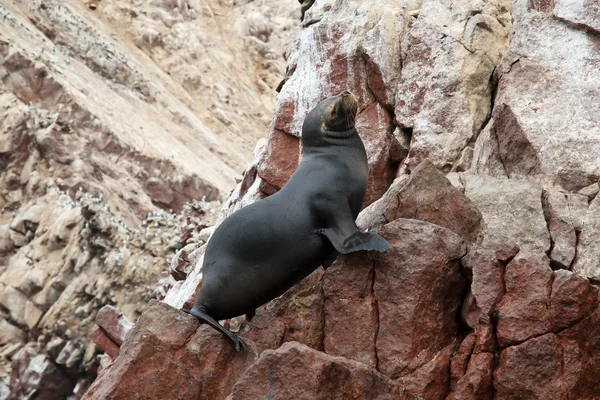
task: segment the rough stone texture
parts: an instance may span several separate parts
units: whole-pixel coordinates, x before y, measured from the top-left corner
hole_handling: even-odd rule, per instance
[[[596,196],[590,205],[585,216],[579,242],[577,259],[573,270],[584,277],[596,280],[600,280],[600,238],[598,234],[600,231],[600,197]]]
[[[103,373],[101,377],[93,384],[83,398],[88,399],[153,399],[226,398],[238,376],[256,357],[251,349],[237,353],[229,343],[222,339],[222,335],[207,326],[198,328],[199,324],[195,318],[161,303],[152,301],[139,321],[131,330],[121,348],[123,356],[119,356]]]
[[[399,219],[381,228],[380,233],[389,241],[391,248],[387,252],[377,256],[373,289],[378,308],[379,320],[376,343],[376,348],[379,370],[388,376],[397,377],[409,374],[432,360],[444,348],[452,343],[456,335],[456,313],[459,308],[465,285],[465,280],[460,271],[459,259],[466,254],[466,247],[461,238],[447,229],[420,221]],[[417,325],[414,321],[421,321]]]
[[[95,322],[113,341],[119,345],[123,343],[126,334],[131,328],[132,324],[117,310],[113,307],[108,305],[101,308],[98,312],[96,316]]]
[[[482,246],[489,248],[497,248],[507,245],[518,245],[520,249],[520,256],[531,256],[542,260],[546,260],[546,252],[550,247],[550,239],[542,207],[542,190],[524,181],[486,176],[463,174],[465,185],[465,194],[476,206],[483,216]]]
[[[483,146],[489,148],[498,146],[498,157],[507,175],[514,178],[530,175],[540,175],[565,189],[576,191],[595,182],[600,174],[600,164],[596,155],[600,152],[599,115],[600,93],[597,86],[591,83],[600,78],[597,66],[600,61],[598,50],[598,6],[594,2],[561,0],[546,2],[519,0],[512,7],[513,31],[508,49],[504,56],[500,72],[501,76],[495,101],[493,136],[478,139],[486,142]],[[583,93],[587,101],[582,101]]]
[[[357,225],[363,229],[376,227],[399,218],[417,219],[433,223],[451,230],[470,242],[474,242],[478,236],[482,219],[481,214],[474,204],[460,190],[455,188],[432,163],[424,160],[411,174],[408,180],[402,177],[398,178],[381,198],[363,211],[357,220]]]
[[[5,23],[0,31],[0,210],[0,339],[0,361],[14,361],[16,396],[45,392],[55,382],[74,400],[83,395],[97,366],[100,377],[87,396],[91,398],[231,398],[534,399],[597,399],[600,388],[598,268],[598,103],[598,7],[594,1],[418,0],[395,2],[364,0],[304,1],[305,18],[298,22],[298,3],[261,0],[177,1],[105,0],[93,3],[34,0],[26,4],[4,2],[0,9]],[[325,273],[320,269],[281,297],[260,308],[250,324],[241,317],[223,322],[250,344],[245,353],[234,353],[227,339],[166,304],[152,303],[118,349],[118,328],[108,322],[93,338],[109,355],[98,356],[98,348],[90,341],[96,310],[109,303],[133,321],[147,301],[154,282],[161,279],[155,296],[176,308],[191,304],[201,283],[203,251],[214,227],[235,210],[276,192],[290,177],[302,151],[298,138],[304,116],[319,100],[349,87],[361,103],[356,124],[367,148],[370,168],[369,191],[359,225],[380,231],[393,245],[388,253],[341,256]],[[207,201],[232,188],[236,172],[250,160],[249,148],[257,136],[268,133],[217,217],[213,201],[182,207],[185,201],[207,195]],[[271,93],[280,75],[282,40],[299,24],[296,39],[285,51],[287,68],[276,103]],[[183,216],[154,212],[157,206],[184,210]],[[33,371],[60,372],[51,383]],[[164,258],[179,248],[171,263]],[[274,120],[267,126],[274,103]]]
[[[366,254],[354,254],[341,257],[324,275],[325,316],[324,347],[326,353],[335,356],[341,356],[361,362],[373,368],[377,367],[376,342],[377,329],[379,321],[378,308],[373,288],[374,280],[374,260]],[[352,329],[347,328],[352,325]]]
[[[231,395],[228,400],[262,399],[267,398],[307,400],[312,399],[401,399],[406,398],[391,380],[363,364],[340,357],[333,357],[294,342],[283,344],[278,350],[264,352],[255,364],[247,370],[234,387]]]
[[[504,278],[506,293],[498,305],[497,337],[499,345],[503,347],[521,342],[549,331],[551,327],[550,310],[547,303],[552,287],[553,274],[551,269],[546,265],[521,258],[510,262],[505,269]]]
[[[588,201],[587,196],[580,194],[568,193],[555,189],[549,189],[543,193],[543,200],[544,212],[551,238],[552,243],[552,247],[549,255],[553,263],[552,267],[569,269],[574,261],[577,243],[577,234],[581,232],[584,224],[584,217],[588,207]]]
[[[11,392],[8,399],[13,400],[35,396],[36,399],[45,400],[64,398],[72,392],[72,385],[68,376],[61,372],[53,362],[46,355],[38,354],[32,347],[25,347],[15,357],[12,367],[11,378]]]
[[[491,112],[491,98],[495,80],[494,71],[499,67],[510,30],[510,0],[448,2],[435,0],[425,0],[421,9],[419,17],[404,39],[402,73],[396,91],[395,117],[401,127],[413,129],[411,146],[406,164],[412,169],[425,159],[429,159],[436,167],[448,172],[459,159],[463,150],[472,139],[476,138]]]

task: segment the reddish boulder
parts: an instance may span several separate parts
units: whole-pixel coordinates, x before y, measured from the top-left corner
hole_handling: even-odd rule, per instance
[[[520,343],[530,338],[544,334],[550,331],[551,327],[550,311],[548,305],[553,276],[552,271],[549,267],[538,262],[524,259],[515,259],[506,266],[505,277],[506,293],[498,307],[497,337],[500,346],[505,347],[509,345]]]
[[[413,398],[417,398],[431,400],[444,400],[450,389],[450,368],[449,368],[451,356],[455,345],[451,344],[436,354],[433,359],[422,366],[412,373],[399,379],[399,382],[406,391],[410,393]]]
[[[318,350],[323,350],[323,335],[325,319],[324,314],[324,303],[322,285],[323,271],[319,269],[278,298],[257,309],[256,315],[249,324],[242,316],[232,321],[232,329],[239,325],[238,331],[244,339],[253,342],[259,353],[265,350],[278,348],[283,342],[296,341]]]
[[[556,332],[566,328],[591,314],[598,306],[598,289],[590,284],[587,280],[569,271],[563,270],[559,270],[554,273],[550,302],[550,315],[552,323],[552,330]]]
[[[493,397],[492,372],[494,367],[494,357],[492,353],[483,352],[471,355],[465,374],[461,378],[456,384],[455,390],[448,398],[448,400],[491,400]]]
[[[391,247],[386,253],[377,253],[375,261],[375,275],[373,288],[378,309],[379,321],[376,343],[379,371],[393,378],[407,375],[434,359],[441,350],[454,342],[457,332],[457,313],[464,295],[466,280],[460,272],[460,258],[466,254],[465,244],[459,236],[447,229],[425,222],[413,220],[398,219],[380,228],[379,232],[389,243]]]
[[[88,399],[163,399],[167,398],[178,399],[199,398],[201,385],[193,380],[189,371],[173,356],[171,347],[160,341],[155,335],[144,329],[139,330],[134,327],[122,347],[122,355],[117,358],[113,364],[106,369],[101,377],[95,381],[83,398]]]
[[[96,316],[95,322],[108,336],[113,341],[118,345],[122,345],[126,334],[131,328],[133,324],[126,319],[114,306],[106,305],[99,310]]]
[[[462,261],[466,273],[471,276],[471,291],[476,302],[476,306],[483,317],[483,322],[488,322],[490,314],[495,311],[498,304],[502,298],[505,292],[505,285],[504,281],[505,269],[506,263],[516,256],[519,250],[515,247],[507,247],[496,251],[484,248],[478,248],[470,252]]]
[[[340,257],[327,271],[324,276],[325,318],[324,349],[329,355],[340,356],[364,363],[374,368],[378,365],[375,352],[375,341],[378,323],[378,314],[373,291],[374,267],[372,258],[366,253],[357,253]]]
[[[430,161],[424,161],[413,171],[407,181],[402,180],[390,187],[383,197],[364,211],[358,219],[358,225],[364,228],[373,227],[402,218],[418,219],[439,225],[452,231],[470,242],[474,242],[481,228],[482,216],[472,201],[468,199],[462,191],[454,187],[443,174]]]
[[[450,389],[454,391],[456,387],[456,383],[465,375],[471,354],[472,354],[475,342],[475,335],[471,333],[466,336],[460,345],[457,352],[453,355],[451,360],[450,377],[451,378],[450,385]]]
[[[118,356],[119,352],[119,345],[112,340],[102,329],[97,327],[92,334],[91,338],[94,343],[98,348],[109,356],[113,360]]]
[[[258,166],[258,176],[264,180],[269,185],[278,190],[282,188],[296,169],[299,161],[299,139],[280,130],[273,130],[269,135],[268,145]]]
[[[521,344],[509,347],[502,351],[499,364],[494,373],[494,387],[496,391],[496,399],[530,398],[535,399],[597,399],[600,392],[600,382],[597,378],[600,373],[600,319],[600,309],[596,308],[592,314],[557,334],[551,333],[530,339]]]
[[[562,398],[575,399],[598,399],[600,392],[600,359],[600,317],[600,308],[596,308],[593,314],[571,327],[558,334],[563,353],[563,375],[561,381],[561,392],[567,394]]]
[[[496,392],[495,399],[501,400],[506,399],[553,399],[558,398],[558,381],[561,375],[562,367],[562,351],[558,337],[553,332],[545,335],[528,340],[521,344],[509,347],[501,352],[499,364],[493,375],[494,388]]]
[[[253,400],[270,399],[287,400],[342,399],[370,399],[377,400],[406,398],[398,387],[390,380],[376,371],[361,363],[340,357],[333,357],[295,342],[284,343],[278,350],[270,350],[263,352],[257,362],[246,371],[235,385],[231,395],[227,400]]]
[[[235,352],[229,341],[209,326],[200,326],[195,318],[156,301],[151,301],[140,319],[128,334],[121,348],[120,354],[112,364],[108,366],[85,394],[84,399],[160,399],[223,398],[228,395],[235,380],[256,358],[251,342],[249,348],[242,352]]]

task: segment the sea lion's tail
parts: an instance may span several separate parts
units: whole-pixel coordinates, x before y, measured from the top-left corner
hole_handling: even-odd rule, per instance
[[[195,307],[191,309],[182,309],[182,311],[188,314],[192,315],[198,319],[201,324],[208,324],[216,330],[220,332],[227,337],[233,342],[236,351],[241,351],[242,347],[247,347],[246,343],[237,335],[235,333],[231,332],[222,326],[204,310]]]

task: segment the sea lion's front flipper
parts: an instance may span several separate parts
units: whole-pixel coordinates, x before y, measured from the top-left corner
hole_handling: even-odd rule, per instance
[[[371,232],[361,232],[352,220],[350,223],[340,224],[329,228],[321,229],[318,232],[328,238],[328,239],[339,253],[344,254],[363,250],[368,251],[375,251],[384,252],[390,247],[385,239],[379,235]]]

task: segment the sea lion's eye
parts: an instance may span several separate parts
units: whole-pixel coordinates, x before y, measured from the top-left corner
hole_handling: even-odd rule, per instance
[[[330,119],[333,119],[337,114],[337,108],[335,105],[331,107],[330,112]]]
[[[336,103],[332,108],[332,117],[338,115],[340,110],[339,103]]]

